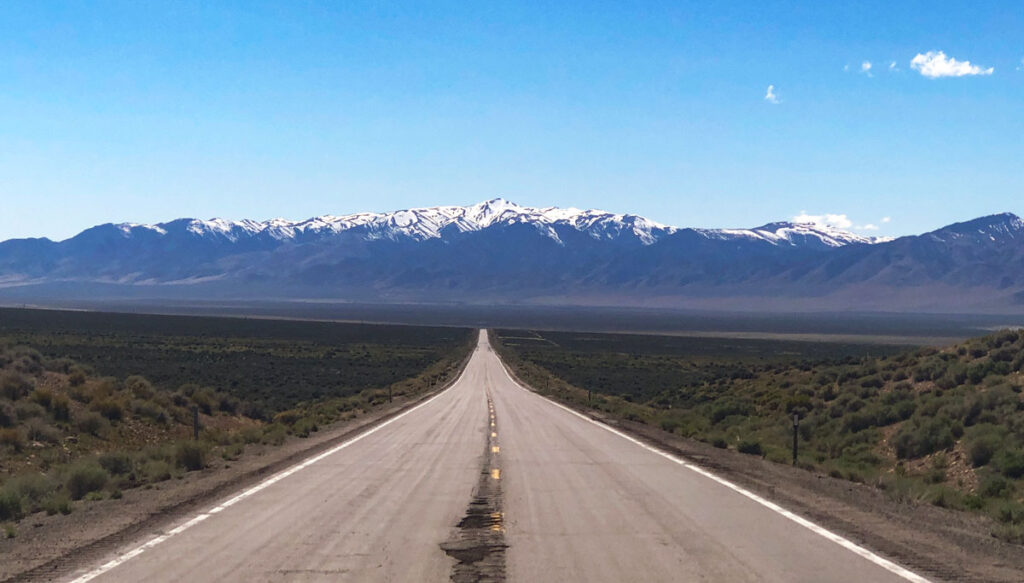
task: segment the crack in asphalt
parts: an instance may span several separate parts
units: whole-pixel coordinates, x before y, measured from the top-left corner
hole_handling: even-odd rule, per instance
[[[502,505],[501,472],[496,418],[492,399],[488,395],[488,421],[486,433],[487,437],[480,476],[466,513],[457,525],[458,530],[451,538],[440,545],[443,551],[457,561],[451,572],[451,582],[460,583],[505,582],[506,566],[505,518]]]

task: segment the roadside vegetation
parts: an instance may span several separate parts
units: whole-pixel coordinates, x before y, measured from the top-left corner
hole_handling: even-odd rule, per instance
[[[799,416],[799,466],[884,489],[894,499],[986,513],[997,521],[995,537],[1024,544],[1024,332],[1007,330],[945,348],[912,348],[759,340],[704,339],[616,335],[507,331],[498,331],[498,349],[525,382],[558,399],[632,421],[653,425],[672,433],[784,463],[791,463],[792,415]]]
[[[306,437],[332,423],[357,417],[394,397],[412,395],[435,387],[452,377],[472,347],[472,333],[463,329],[307,323],[0,310],[0,514],[1,536],[14,538],[18,521],[33,513],[66,514],[87,501],[120,497],[127,488],[151,488],[158,483],[238,459],[250,445],[276,446],[291,436]],[[193,440],[193,415],[199,411],[201,438]]]

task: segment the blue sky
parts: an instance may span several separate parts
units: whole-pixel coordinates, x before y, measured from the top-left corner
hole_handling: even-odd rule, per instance
[[[34,2],[0,4],[0,239],[29,236],[66,237],[101,222],[156,222],[184,216],[267,219],[466,203],[502,196],[522,204],[591,207],[633,213],[678,226],[748,227],[800,215],[844,215],[851,228],[875,225],[882,236],[922,232],[952,222],[1004,210],[1024,214],[1024,14],[1018,2],[861,2],[838,8],[824,2],[657,2],[423,3],[337,2]],[[769,84],[778,103],[765,98]]]

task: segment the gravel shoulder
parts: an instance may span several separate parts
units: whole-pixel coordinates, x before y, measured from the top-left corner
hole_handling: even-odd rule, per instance
[[[150,488],[138,488],[124,491],[122,499],[93,502],[66,516],[38,513],[25,519],[19,525],[14,539],[0,539],[0,582],[29,581],[51,581],[80,567],[97,561],[118,549],[149,534],[167,530],[183,517],[260,481],[264,478],[332,447],[415,406],[449,387],[460,375],[469,358],[446,385],[408,398],[396,398],[393,403],[368,412],[362,416],[326,427],[304,439],[291,437],[281,446],[251,445],[239,459],[229,462],[218,461],[204,471],[188,473],[180,479],[159,483]]]

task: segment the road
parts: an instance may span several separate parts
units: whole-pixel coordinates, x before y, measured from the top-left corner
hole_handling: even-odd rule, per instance
[[[479,345],[461,378],[451,388],[389,423],[269,480],[151,540],[142,540],[103,563],[69,577],[78,581],[449,581],[458,557],[471,565],[480,556],[447,554],[441,545],[461,540],[472,551],[472,540],[490,540],[489,575],[495,581],[663,581],[894,582],[921,579],[841,540],[762,501],[525,390],[513,382],[481,332]],[[483,505],[482,488],[488,487],[490,520],[477,524],[462,519]],[[464,566],[459,578],[474,580]]]

